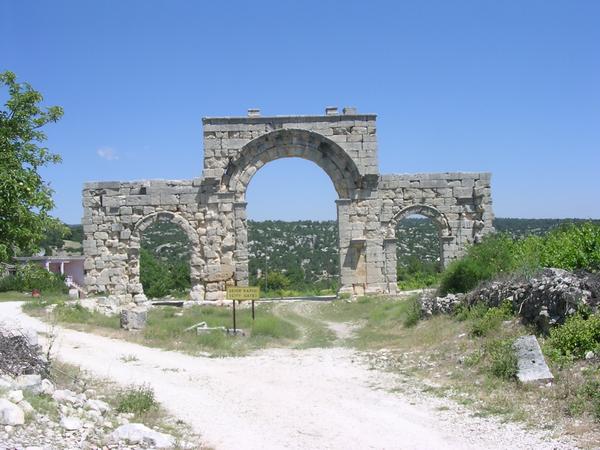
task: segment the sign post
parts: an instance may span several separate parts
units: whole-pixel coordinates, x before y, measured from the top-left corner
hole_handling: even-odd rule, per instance
[[[255,310],[254,306],[255,300],[259,299],[260,291],[259,287],[248,287],[228,286],[227,289],[227,298],[233,300],[233,327],[234,335],[236,332],[236,311],[235,302],[248,301],[252,301],[252,319],[255,320]]]

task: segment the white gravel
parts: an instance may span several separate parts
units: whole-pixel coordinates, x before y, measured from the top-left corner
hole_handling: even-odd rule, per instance
[[[110,378],[121,384],[148,383],[153,387],[157,398],[170,413],[187,422],[203,437],[203,444],[220,449],[370,449],[552,449],[575,448],[569,444],[550,440],[541,432],[525,431],[515,424],[503,424],[495,420],[472,417],[459,407],[439,411],[440,401],[424,396],[390,392],[386,389],[399,381],[391,375],[369,369],[360,356],[351,350],[341,348],[300,350],[283,349],[262,351],[248,357],[212,359],[159,350],[108,338],[56,327],[59,338],[55,346],[58,357],[65,362],[78,365],[97,376]],[[10,318],[39,331],[48,331],[48,325],[21,312],[19,302],[0,303],[0,321]],[[124,362],[121,355],[135,355],[136,361]]]

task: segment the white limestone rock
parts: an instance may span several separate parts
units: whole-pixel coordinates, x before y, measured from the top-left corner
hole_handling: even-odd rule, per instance
[[[15,404],[20,402],[24,399],[22,390],[15,390],[13,391],[9,391],[7,395],[6,396],[7,399]]]
[[[41,382],[40,389],[40,393],[52,396],[55,390],[54,384],[49,380],[44,378]]]
[[[73,431],[78,430],[82,428],[82,423],[80,419],[75,417],[70,417],[69,416],[61,418],[60,425],[63,428],[69,431]]]
[[[95,399],[90,399],[86,401],[85,406],[86,409],[97,411],[103,414],[104,413],[108,412],[110,410],[110,406],[105,402],[101,400]]]
[[[74,392],[67,389],[62,390],[55,390],[52,395],[52,398],[57,402],[61,404],[76,404],[80,402],[79,398]]]
[[[138,444],[142,443],[157,448],[172,448],[175,444],[175,438],[170,435],[158,432],[149,428],[142,424],[134,423],[122,425],[110,434],[108,439],[109,443],[117,443],[120,441],[124,441],[129,444]]]
[[[34,393],[39,393],[41,388],[41,376],[36,374],[30,374],[28,375],[21,375],[16,378],[14,383],[14,387],[22,390],[26,390],[30,391]]]
[[[26,400],[23,400],[18,403],[18,406],[23,410],[25,414],[30,414],[35,412],[35,411],[31,404]]]
[[[0,399],[0,425],[6,425],[10,426],[23,425],[25,420],[25,415],[23,410],[19,406],[8,400],[4,399]]]

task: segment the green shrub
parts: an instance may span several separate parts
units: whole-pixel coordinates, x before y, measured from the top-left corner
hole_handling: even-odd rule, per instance
[[[472,317],[473,321],[470,327],[471,334],[475,336],[486,336],[498,329],[503,321],[508,320],[512,317],[512,304],[508,301],[506,301],[498,307],[488,308],[480,317]],[[476,313],[479,313],[480,309],[475,309]]]
[[[38,289],[42,292],[59,293],[66,293],[68,289],[64,282],[64,278],[57,274],[50,272],[38,264],[34,263],[29,263],[18,267],[15,275],[10,275],[5,277],[0,280],[0,292],[13,291],[30,291],[34,289]]]
[[[433,286],[439,281],[440,268],[438,262],[423,261],[414,256],[409,258],[406,264],[398,266],[397,271],[397,277],[398,287],[402,290],[407,290],[418,289]]]
[[[571,224],[563,226],[552,231],[546,236],[544,245],[541,251],[541,264],[546,267],[555,267],[570,270],[582,269],[593,272],[600,270],[600,226],[590,222],[586,222],[582,224]]]
[[[23,287],[21,282],[16,276],[12,275],[8,275],[0,279],[0,292],[17,291],[23,291]]]
[[[462,293],[467,292],[475,287],[482,281],[487,279],[481,268],[475,261],[468,259],[462,259],[451,263],[442,275],[439,289],[441,297],[451,293]]]
[[[150,386],[144,385],[135,386],[135,385],[120,392],[117,397],[117,402],[116,411],[122,413],[132,413],[136,415],[141,415],[153,409],[157,408],[158,404],[155,399],[154,391]]]
[[[516,266],[514,254],[515,242],[509,235],[500,233],[486,236],[481,244],[470,247],[465,257],[450,264],[442,275],[439,290],[441,295],[452,293],[466,292],[474,288],[481,282],[499,274],[511,272]]]
[[[594,272],[600,270],[600,226],[589,222],[565,225],[552,231],[543,237],[533,236],[515,240],[508,235],[499,233],[487,236],[480,244],[470,247],[463,258],[450,264],[441,276],[439,291],[442,296],[451,293],[466,292],[476,287],[480,282],[491,279],[500,275],[515,272],[530,274],[542,267],[551,267],[569,270],[581,269]]]
[[[183,296],[191,289],[190,273],[190,267],[188,263],[184,262],[167,262],[155,257],[150,251],[142,248],[140,252],[140,281],[144,289],[144,293],[150,298],[162,298],[171,295]]]
[[[583,358],[588,351],[598,351],[600,347],[600,314],[593,314],[586,318],[581,313],[568,318],[564,324],[550,330],[550,334],[545,346],[547,353],[553,360],[558,361],[563,357],[575,359]]]
[[[406,311],[405,316],[403,321],[403,325],[408,328],[413,326],[417,324],[421,318],[421,306],[419,300],[417,296],[413,296],[406,301]]]
[[[506,380],[511,380],[515,378],[518,370],[518,359],[514,350],[512,340],[494,340],[486,344],[485,349],[489,363],[489,372],[496,377]]]

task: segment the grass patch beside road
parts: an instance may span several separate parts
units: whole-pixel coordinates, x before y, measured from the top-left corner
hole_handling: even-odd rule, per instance
[[[46,293],[42,292],[40,297],[35,298],[31,296],[31,292],[7,291],[5,292],[0,292],[0,302],[18,301],[37,302],[43,303],[48,301],[53,302],[68,299],[67,295],[60,293]]]
[[[106,336],[115,337],[144,345],[185,352],[191,354],[209,354],[213,356],[239,356],[260,348],[292,346],[299,337],[299,331],[293,323],[271,312],[272,304],[256,305],[256,321],[252,320],[250,311],[247,307],[237,308],[237,328],[245,331],[248,336],[230,336],[219,330],[197,334],[195,330],[184,331],[188,328],[205,321],[208,327],[232,327],[232,308],[205,306],[197,306],[187,309],[172,307],[159,307],[151,309],[148,314],[147,326],[139,332],[130,332],[120,329],[119,316],[108,317],[96,312],[91,312],[79,306],[66,305],[61,300],[54,302],[30,302],[22,306],[25,312],[53,323],[70,327],[82,331],[93,332]],[[53,312],[46,312],[46,307],[56,303]]]

